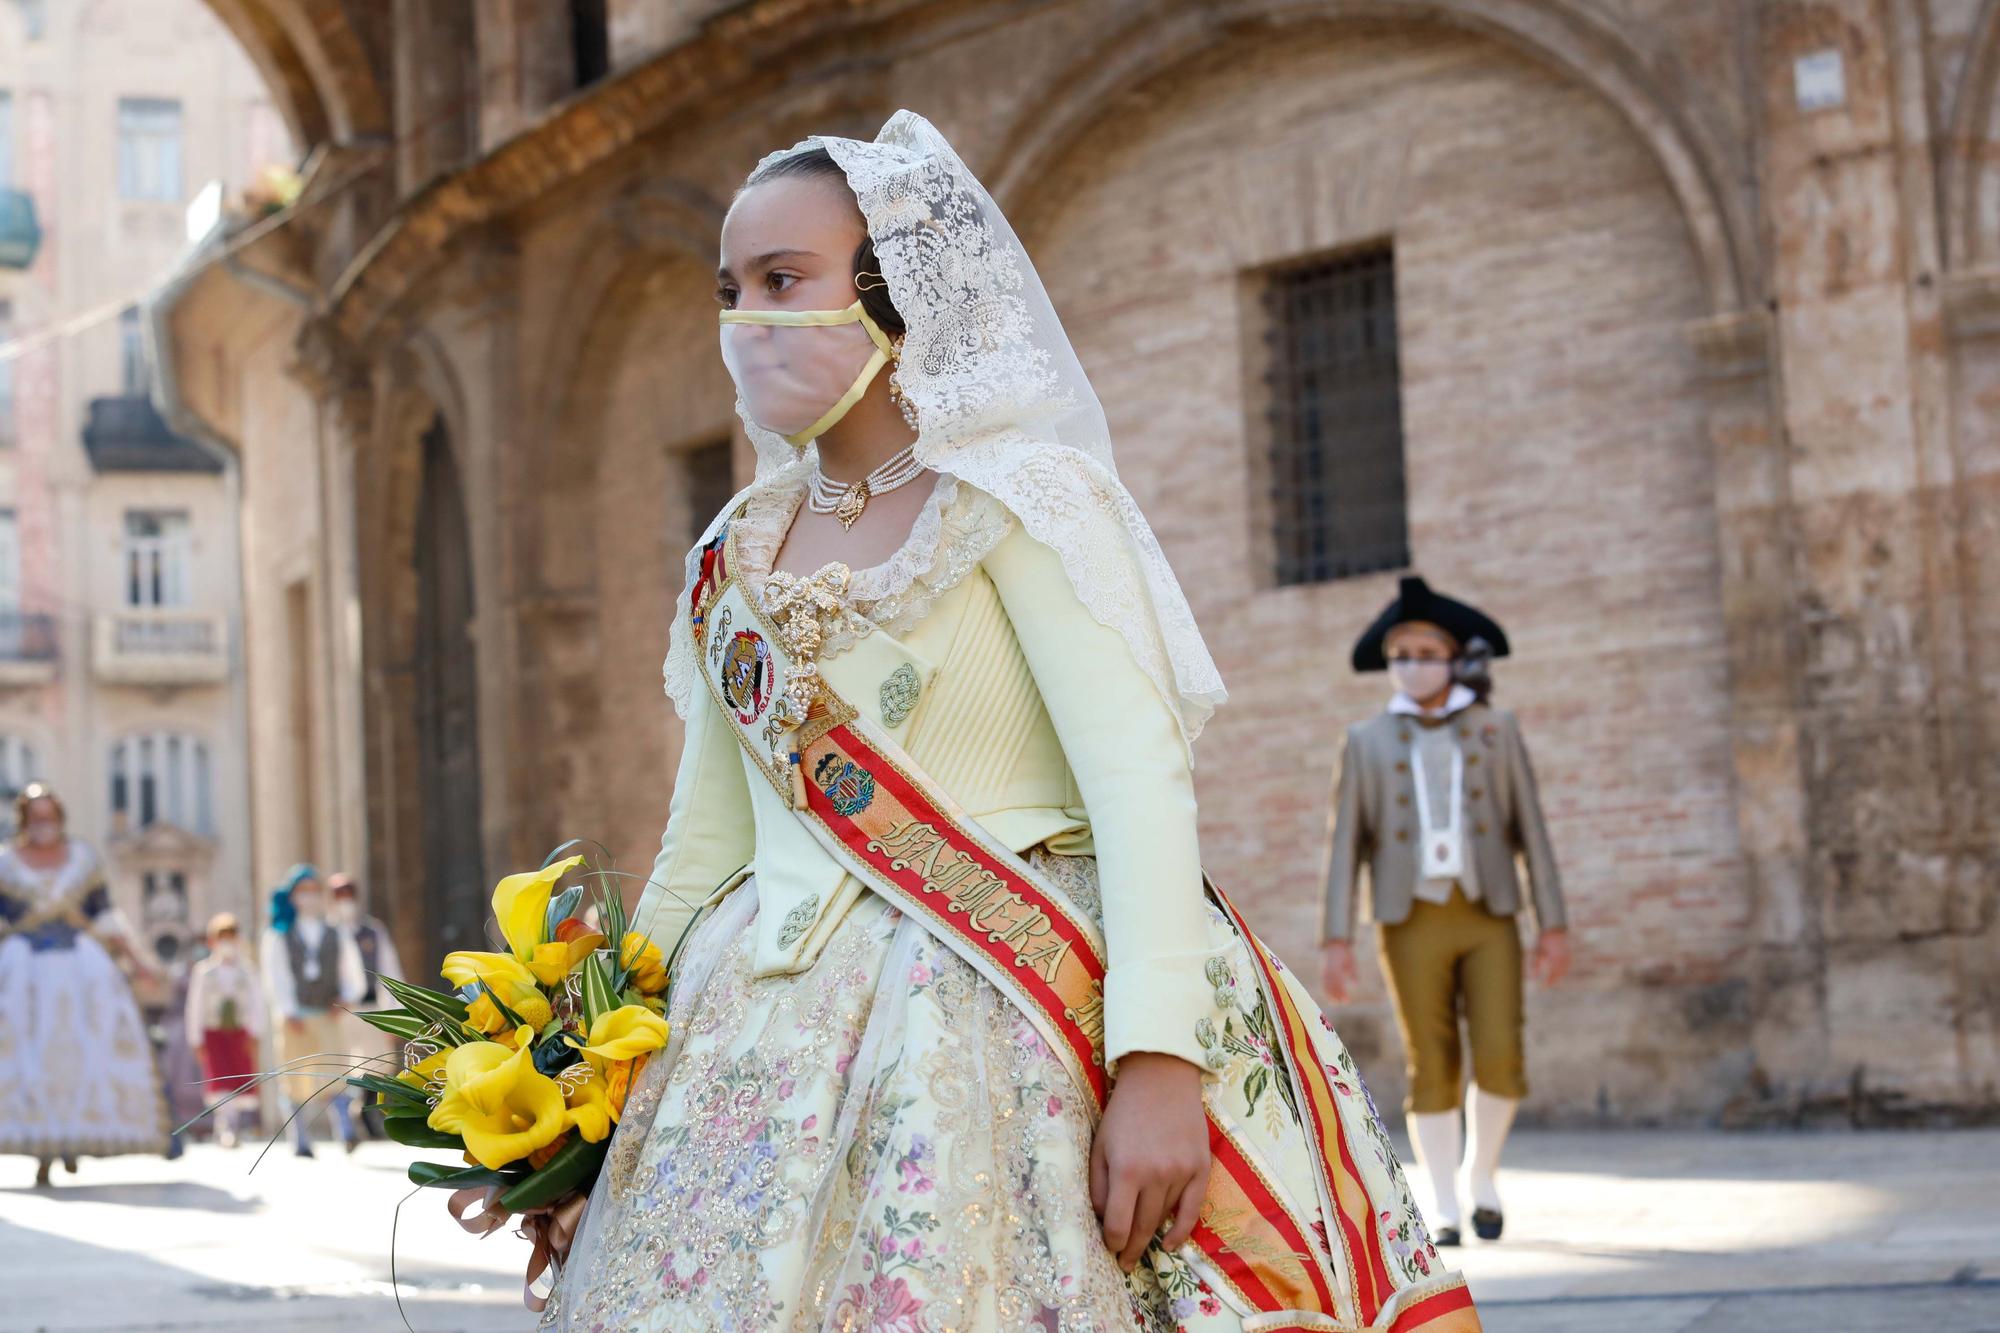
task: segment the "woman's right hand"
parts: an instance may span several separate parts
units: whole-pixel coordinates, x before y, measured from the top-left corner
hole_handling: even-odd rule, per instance
[[[1358,971],[1351,941],[1337,939],[1328,941],[1322,947],[1322,985],[1330,1003],[1345,1003],[1358,987]]]

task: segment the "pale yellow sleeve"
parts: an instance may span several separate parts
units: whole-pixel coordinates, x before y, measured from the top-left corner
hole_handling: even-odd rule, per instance
[[[1207,1070],[1207,1052],[1199,1036],[1207,1019],[1211,1034],[1222,1026],[1207,963],[1221,952],[1211,926],[1202,885],[1193,782],[1178,720],[1117,632],[1098,623],[1080,601],[1056,553],[1017,528],[984,562],[1010,618],[1082,795],[1096,851],[1108,955],[1105,991],[1106,1057],[1111,1064],[1130,1051],[1170,1053]]]
[[[753,858],[754,828],[745,770],[738,743],[718,714],[706,691],[698,694],[689,717],[661,846],[633,918],[633,927],[646,933],[666,953],[672,952],[697,909],[709,900],[719,885]]]

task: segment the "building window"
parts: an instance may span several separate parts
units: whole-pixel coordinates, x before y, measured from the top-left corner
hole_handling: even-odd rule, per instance
[[[12,735],[0,735],[0,837],[11,837],[15,831],[14,799],[23,788],[41,776],[35,751],[32,745]]]
[[[0,447],[12,446],[17,440],[16,427],[15,356],[0,349]],[[4,348],[14,338],[12,304],[0,300],[0,348]]]
[[[736,493],[733,475],[732,450],[727,438],[688,450],[682,457],[689,518],[689,545],[699,542],[711,521]]]
[[[120,196],[126,199],[176,202],[183,201],[182,168],[182,114],[180,102],[170,99],[124,98],[118,102],[118,180]]]
[[[134,608],[185,607],[189,599],[189,517],[185,511],[128,510],[125,516],[124,561],[126,606]]]
[[[110,798],[113,830],[133,833],[160,823],[203,835],[213,835],[212,774],[207,744],[193,736],[165,732],[129,736],[112,745],[109,756]]]
[[[138,308],[130,307],[120,313],[119,323],[121,377],[122,391],[126,396],[140,397],[147,395],[149,383],[149,369],[142,322]]]
[[[18,613],[21,604],[19,523],[17,511],[11,507],[0,509],[0,616]]]
[[[575,87],[582,88],[597,82],[609,73],[610,63],[609,31],[606,0],[569,0]]]
[[[29,41],[41,41],[46,37],[47,0],[15,0],[15,4],[20,16],[24,38]]]
[[[12,188],[14,176],[12,105],[12,93],[0,89],[0,189]]]
[[[1276,583],[1282,585],[1313,583],[1404,567],[1409,563],[1393,250],[1384,245],[1274,271],[1266,280],[1269,483]]]

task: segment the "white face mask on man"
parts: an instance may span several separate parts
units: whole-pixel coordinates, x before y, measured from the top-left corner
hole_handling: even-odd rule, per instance
[[[1412,700],[1419,701],[1430,699],[1447,689],[1452,680],[1452,664],[1447,661],[1431,659],[1397,659],[1390,663],[1392,675],[1398,688]]]
[[[896,355],[895,346],[857,300],[841,311],[781,311],[721,310],[721,354],[752,421],[800,448],[832,428],[864,395],[875,377]]]
[[[351,898],[340,897],[333,900],[331,911],[331,918],[337,925],[350,926],[358,924],[361,914],[358,902]]]

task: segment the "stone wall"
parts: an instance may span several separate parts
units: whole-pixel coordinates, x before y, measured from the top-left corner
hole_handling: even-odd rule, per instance
[[[628,869],[651,860],[678,737],[656,682],[667,608],[689,524],[677,454],[730,428],[705,294],[722,206],[757,155],[814,129],[865,135],[899,104],[929,114],[1001,195],[1032,250],[1107,405],[1126,475],[1175,561],[1234,693],[1199,752],[1206,857],[1266,933],[1302,965],[1316,943],[1323,813],[1342,726],[1382,703],[1344,664],[1348,643],[1392,587],[1387,577],[1277,590],[1266,574],[1249,392],[1260,369],[1251,312],[1259,269],[1367,240],[1396,246],[1412,547],[1425,574],[1491,607],[1515,637],[1500,698],[1526,721],[1572,902],[1579,968],[1568,986],[1531,997],[1534,1114],[1553,1120],[1983,1117],[1997,1105],[1995,815],[1999,792],[1994,450],[2000,406],[2000,172],[2000,5],[1991,0],[1773,0],[1724,6],[1649,0],[1426,0],[1300,5],[875,3],[836,7],[771,1],[678,7],[660,24],[613,5],[615,77],[548,109],[485,33],[486,85],[521,101],[480,114],[490,153],[371,216],[374,238],[334,289],[323,325],[379,404],[357,458],[371,781],[405,785],[370,808],[372,862],[397,876],[420,799],[398,761],[396,672],[412,613],[399,560],[412,546],[389,404],[454,398],[475,530],[487,859],[517,864],[571,834],[602,838]],[[1382,1096],[1398,1090],[1395,1034],[1375,975],[1340,1020]],[[1797,107],[1794,61],[1830,49],[1842,56],[1845,101],[1810,114]],[[410,88],[412,27],[376,70]],[[546,21],[542,6],[490,4],[486,13]],[[370,104],[351,76],[328,106]]]

